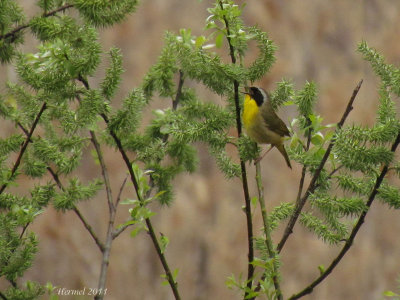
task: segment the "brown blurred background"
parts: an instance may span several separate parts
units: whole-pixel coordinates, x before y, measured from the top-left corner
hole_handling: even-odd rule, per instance
[[[364,39],[386,57],[388,62],[398,64],[400,53],[398,34],[400,26],[400,2],[392,0],[336,1],[298,0],[287,1],[277,0],[249,1],[243,15],[246,25],[257,25],[267,32],[278,47],[277,60],[269,74],[258,84],[270,90],[283,78],[293,79],[297,90],[307,81],[316,81],[319,93],[318,110],[327,123],[337,122],[356,84],[363,77],[364,82],[348,122],[371,124],[375,117],[374,113],[378,103],[378,81],[367,64],[356,51],[357,44]],[[170,208],[152,207],[158,214],[152,218],[156,230],[168,236],[170,240],[166,255],[172,269],[179,268],[178,281],[182,299],[241,299],[239,292],[226,288],[225,281],[229,275],[246,277],[247,243],[245,216],[241,208],[244,202],[239,180],[226,181],[219,172],[203,145],[199,145],[200,164],[197,172],[190,176],[183,175],[177,178],[175,187],[176,199]],[[382,291],[396,289],[396,279],[400,274],[400,240],[395,237],[400,230],[399,213],[391,210],[379,203],[374,204],[352,248],[330,277],[316,288],[314,293],[303,299],[382,299]],[[212,5],[214,1],[144,0],[136,12],[121,24],[101,31],[101,40],[105,50],[114,45],[122,49],[125,70],[121,90],[117,96],[117,103],[133,87],[139,85],[148,68],[155,62],[163,45],[163,37],[166,30],[177,32],[180,28],[191,28],[194,35],[203,34],[204,20],[208,15],[206,8]],[[72,289],[97,286],[101,256],[93,241],[73,213],[61,214],[49,209],[29,228],[39,234],[40,250],[32,269],[26,273],[25,278],[43,283],[50,281],[55,285]],[[173,299],[169,286],[161,286],[163,271],[149,238],[144,232],[132,240],[127,230],[113,244],[107,284],[107,299]],[[286,297],[303,288],[319,274],[317,266],[321,264],[328,265],[340,248],[326,245],[298,225],[282,253],[282,288]],[[271,151],[262,163],[267,204],[270,208],[282,201],[291,201],[295,199],[301,168],[295,165],[292,171],[287,169],[278,151]],[[108,211],[104,193],[100,193],[97,199],[78,206],[101,237],[105,237]],[[112,177],[113,190],[115,197],[125,176],[125,170],[119,154],[111,149],[105,149],[108,167]],[[84,158],[84,164],[78,171],[85,181],[99,175],[98,166],[91,164],[89,152]],[[16,80],[15,71],[9,66],[0,66],[5,70],[1,76],[1,91],[6,79]],[[209,100],[218,101],[222,100],[193,83],[188,83]],[[253,166],[248,166],[252,197],[256,195]],[[128,206],[121,206],[117,217],[120,222],[126,219]],[[154,102],[147,112],[171,104],[161,100]],[[286,122],[294,115],[294,111],[284,109],[279,113]],[[255,211],[255,233],[260,234],[261,222],[259,212]],[[124,192],[124,197],[133,197],[130,185]],[[282,233],[282,227],[273,234],[277,242]],[[21,1],[29,14],[33,13],[26,3],[32,1]],[[12,130],[13,126],[2,121],[1,127]],[[21,180],[20,192],[24,193],[25,183]],[[104,62],[99,77],[107,66]],[[91,84],[96,85],[97,80],[93,79]],[[257,54],[256,49],[249,57]]]

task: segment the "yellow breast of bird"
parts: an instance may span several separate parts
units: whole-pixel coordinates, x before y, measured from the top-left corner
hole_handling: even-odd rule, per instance
[[[246,131],[250,138],[256,142],[260,144],[268,144],[279,145],[283,142],[283,138],[279,135],[268,128],[265,121],[260,113],[260,108],[255,101],[249,95],[245,95],[245,100],[243,114],[243,123]]]
[[[250,96],[246,94],[245,97],[244,107],[243,116],[243,123],[246,130],[248,132],[250,131],[252,126],[256,120],[258,112],[259,112],[259,108],[256,102]]]

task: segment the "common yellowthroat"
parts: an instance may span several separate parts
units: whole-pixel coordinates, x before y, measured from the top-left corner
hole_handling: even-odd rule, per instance
[[[283,143],[285,136],[290,136],[289,130],[285,124],[277,115],[273,109],[270,101],[270,97],[264,89],[257,87],[250,87],[244,92],[245,96],[243,115],[243,122],[247,133],[252,140],[259,144],[271,144],[271,148],[276,147],[284,157],[287,164],[291,169],[291,164]],[[256,162],[260,160],[266,153],[261,157]]]

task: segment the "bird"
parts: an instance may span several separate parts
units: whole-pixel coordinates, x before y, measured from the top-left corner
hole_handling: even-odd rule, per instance
[[[271,148],[263,155],[258,158],[255,163],[259,162],[273,147],[277,148],[283,156],[289,168],[292,168],[289,158],[283,143],[285,136],[290,136],[290,133],[286,125],[278,116],[273,109],[270,96],[263,88],[253,86],[245,88],[245,94],[243,114],[242,116],[244,127],[249,137],[258,144],[270,144]]]

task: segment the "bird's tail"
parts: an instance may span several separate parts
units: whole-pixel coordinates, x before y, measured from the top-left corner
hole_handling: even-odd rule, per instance
[[[286,164],[287,162],[288,167],[292,169],[292,167],[290,161],[290,160],[283,144],[280,145],[275,147],[277,147],[277,148],[283,156],[285,158]]]

